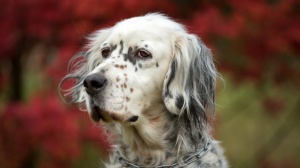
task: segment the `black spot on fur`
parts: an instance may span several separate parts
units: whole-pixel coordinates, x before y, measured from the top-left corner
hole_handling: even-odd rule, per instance
[[[110,51],[111,54],[117,47],[117,45],[113,45],[111,49],[111,53]]]
[[[138,67],[135,67],[135,71],[136,73],[138,69],[136,68]]]
[[[157,61],[156,63],[156,67],[159,67],[159,65]]]
[[[121,39],[120,43],[121,49],[120,47],[119,53],[120,55],[123,51],[123,41]]]
[[[131,122],[136,122],[138,120],[138,116],[133,116],[131,117],[126,121]]]
[[[177,97],[176,98],[175,104],[178,109],[181,109],[183,107],[184,101],[183,96],[181,95]]]
[[[103,69],[101,71],[102,74],[105,74],[106,71]]]
[[[145,47],[147,48],[148,46],[146,43]]]
[[[134,66],[136,64],[136,60],[132,57],[134,57],[134,53],[135,53],[132,48],[133,47],[129,47],[128,51],[125,55],[124,53],[124,61],[128,61],[132,63]]]
[[[170,66],[170,71],[169,78],[167,82],[165,90],[164,97],[172,97],[172,96],[169,90],[170,83],[171,83],[175,76],[175,72],[177,65],[177,63],[175,59],[172,63],[171,68]]]
[[[142,68],[142,64],[140,63],[138,64],[139,68]]]

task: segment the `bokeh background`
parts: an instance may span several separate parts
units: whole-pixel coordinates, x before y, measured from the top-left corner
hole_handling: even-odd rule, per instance
[[[145,14],[149,12],[161,12],[186,25],[189,31],[200,36],[205,43],[211,48],[218,68],[224,79],[224,83],[219,82],[217,96],[217,117],[215,127],[214,136],[221,141],[230,164],[234,168],[293,168],[300,167],[300,50],[300,0],[230,0],[224,1],[208,0],[71,0],[0,0],[0,142],[0,168],[60,168],[101,167],[101,158],[106,158],[109,144],[100,128],[92,124],[86,113],[80,111],[75,107],[64,104],[58,95],[58,84],[60,80],[67,72],[68,61],[85,43],[85,37],[93,31],[113,25],[117,21],[133,16]]]

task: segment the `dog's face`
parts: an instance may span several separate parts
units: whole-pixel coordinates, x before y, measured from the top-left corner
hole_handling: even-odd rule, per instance
[[[183,26],[164,16],[159,14],[151,14],[143,16],[131,18],[120,22],[108,29],[101,30],[95,33],[90,37],[85,56],[86,62],[76,62],[77,56],[73,58],[75,70],[63,78],[61,85],[66,79],[73,78],[77,79],[76,85],[68,90],[67,95],[72,95],[74,103],[84,103],[92,119],[97,122],[101,120],[107,123],[116,122],[128,124],[144,123],[149,124],[153,120],[159,120],[161,124],[165,113],[176,115],[186,123],[187,130],[196,130],[194,131],[189,131],[197,136],[198,127],[205,126],[206,112],[214,110],[214,94],[216,75],[217,73],[214,66],[210,51],[197,36],[187,33]]]
[[[147,20],[139,18],[133,18],[119,23],[108,31],[104,38],[100,36],[94,36],[94,40],[99,41],[97,49],[98,54],[93,55],[95,61],[99,60],[99,62],[85,78],[83,84],[86,91],[86,101],[91,118],[95,121],[99,121],[101,119],[105,122],[115,121],[133,123],[143,119],[143,114],[155,108],[161,107],[163,104],[162,92],[163,82],[169,67],[173,55],[172,40],[169,36],[170,27],[164,26],[167,23],[162,23],[158,20]]]

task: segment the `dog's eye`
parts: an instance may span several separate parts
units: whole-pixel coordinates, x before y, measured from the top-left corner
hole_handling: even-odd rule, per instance
[[[104,48],[101,50],[102,57],[103,56],[105,58],[107,58],[110,54],[110,48],[108,47]]]
[[[151,56],[150,52],[147,51],[143,49],[142,49],[137,52],[137,56],[141,58],[150,58]]]

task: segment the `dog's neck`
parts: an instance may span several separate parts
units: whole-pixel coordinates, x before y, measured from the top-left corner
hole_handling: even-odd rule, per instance
[[[187,154],[188,153],[195,152],[197,147],[199,148],[204,146],[205,142],[196,147],[191,145],[193,140],[186,138],[190,136],[184,134],[180,125],[177,119],[174,119],[179,116],[175,116],[167,111],[166,109],[162,109],[164,110],[148,113],[152,115],[149,115],[144,121],[140,121],[133,125],[127,125],[116,123],[111,125],[109,129],[116,133],[119,137],[115,142],[115,147],[112,158],[114,160],[111,162],[118,162],[117,158],[121,157],[129,161],[136,163],[140,165],[150,165],[171,164],[175,162],[178,158]]]

